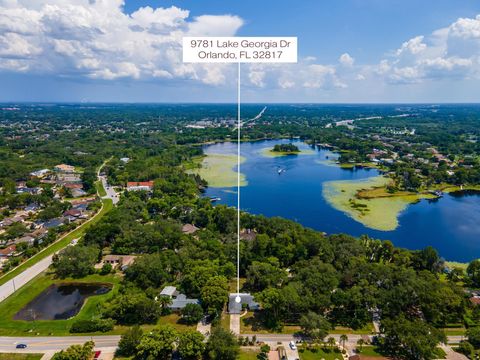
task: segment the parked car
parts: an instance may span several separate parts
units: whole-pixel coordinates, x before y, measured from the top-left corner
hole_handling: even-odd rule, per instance
[[[94,356],[94,358],[95,360],[100,358],[101,352],[102,351],[95,351]]]
[[[289,345],[292,350],[297,350],[297,347],[294,341],[290,341]]]
[[[18,344],[16,346],[17,349],[23,349],[27,348],[27,345],[22,343]]]

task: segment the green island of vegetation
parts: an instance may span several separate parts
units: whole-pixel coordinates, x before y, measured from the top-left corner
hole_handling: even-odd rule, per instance
[[[230,187],[235,187],[237,184],[237,172],[234,170],[237,164],[237,156],[228,154],[211,154],[192,160],[196,166],[191,166],[187,171],[188,173],[195,174],[207,181],[208,186],[217,188]],[[240,176],[240,186],[246,186],[248,183],[245,175],[241,173]],[[243,157],[241,157],[241,163],[243,163],[247,160]]]

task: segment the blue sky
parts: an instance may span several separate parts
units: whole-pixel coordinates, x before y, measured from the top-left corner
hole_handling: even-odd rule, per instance
[[[295,65],[243,65],[244,100],[250,102],[477,102],[480,71],[480,3],[475,0],[402,0],[304,0],[296,2],[289,0],[187,0],[183,1],[165,0],[95,0],[0,0],[0,101],[231,102],[235,101],[235,67],[230,65],[186,65],[181,63],[180,39],[184,35],[297,36],[299,41],[299,63]]]

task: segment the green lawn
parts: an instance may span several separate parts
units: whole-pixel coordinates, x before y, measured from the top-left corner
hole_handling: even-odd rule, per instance
[[[334,360],[336,359],[341,360],[343,359],[342,355],[338,350],[336,351],[320,348],[309,350],[305,348],[299,348],[299,352],[300,360],[322,360],[320,359],[329,360]]]
[[[368,334],[372,334],[374,331],[373,323],[369,323],[364,327],[360,329],[354,330],[350,328],[346,327],[337,326],[334,330],[330,331],[331,334],[356,334],[361,335]]]
[[[240,326],[240,330],[241,334],[250,334],[254,333],[261,334],[275,333],[282,334],[293,334],[301,331],[300,326],[291,324],[283,324],[282,329],[269,329],[264,326],[264,323],[261,317],[261,313],[248,312],[245,316],[241,317]]]
[[[95,183],[97,191],[99,195],[99,196],[103,197],[107,195],[107,193],[101,181],[99,180]]]
[[[108,212],[113,208],[113,202],[109,199],[102,199],[103,207],[90,221],[86,222],[59,240],[27,260],[19,266],[11,271],[0,277],[0,285],[2,285],[41,260],[54,253],[62,249],[70,243],[74,239],[82,237],[86,230],[91,226],[96,223]]]
[[[41,274],[34,279],[0,304],[0,335],[16,336],[55,335],[70,335],[69,330],[74,321],[80,319],[91,319],[99,315],[101,303],[113,297],[118,291],[118,285],[121,281],[121,277],[114,275],[101,276],[96,274],[80,279],[70,279],[60,280],[54,279],[52,275]],[[71,319],[65,320],[38,320],[34,322],[26,321],[13,320],[13,316],[21,309],[49,286],[55,283],[64,283],[69,282],[108,283],[113,284],[113,289],[107,294],[88,297],[78,315]],[[116,327],[112,333],[121,333],[125,330],[120,327]]]
[[[0,353],[0,360],[38,360],[42,358],[44,354],[27,354],[9,353]]]
[[[258,351],[243,349],[242,349],[238,358],[238,360],[256,360],[259,353]]]
[[[363,346],[361,352],[357,347],[357,350],[360,354],[371,357],[384,357],[378,351],[377,353],[377,348],[373,346]]]

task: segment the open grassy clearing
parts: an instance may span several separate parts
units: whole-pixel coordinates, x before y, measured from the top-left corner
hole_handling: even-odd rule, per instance
[[[40,360],[43,356],[45,354],[38,354],[32,353],[28,354],[14,353],[0,353],[0,360]]]

